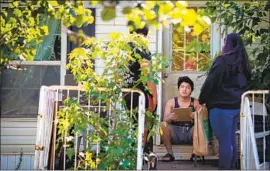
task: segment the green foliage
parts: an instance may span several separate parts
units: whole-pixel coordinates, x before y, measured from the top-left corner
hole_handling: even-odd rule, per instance
[[[265,10],[265,6],[267,1],[254,1],[242,3],[238,3],[235,1],[227,0],[215,1],[207,2],[207,7],[203,14],[209,15],[213,22],[217,22],[226,27],[223,31],[223,36],[229,30],[227,29],[232,29],[232,31],[240,34],[244,40],[251,62],[252,66],[252,79],[250,83],[250,88],[255,89],[269,89],[270,85],[270,55],[270,44],[269,11]]]
[[[122,74],[128,71],[128,66],[130,61],[138,60],[140,62],[144,62],[139,53],[138,55],[135,50],[138,49],[142,50],[143,49],[147,50],[149,43],[147,39],[141,36],[134,34],[129,34],[111,33],[109,36],[110,41],[108,42],[97,41],[93,38],[88,38],[84,40],[82,44],[85,48],[80,47],[73,50],[69,56],[70,62],[67,66],[75,77],[76,81],[80,82],[85,89],[87,91],[95,89],[98,87],[104,87],[112,89],[116,88],[120,89],[127,86],[125,82],[125,78]],[[94,69],[94,65],[91,61],[97,59],[102,59],[104,62],[104,72],[100,75],[97,74]],[[144,85],[148,81],[147,74],[148,70],[143,69],[142,72],[143,74],[138,83],[138,85],[141,81]],[[155,60],[153,67],[153,69],[161,70],[160,66],[162,61],[160,60]],[[130,47],[130,41],[135,45],[134,50]]]
[[[186,27],[193,27],[193,34],[198,35],[209,25],[208,20],[205,16],[198,15],[193,9],[187,9],[188,4],[184,1],[144,1],[146,2],[139,3],[136,7],[132,8],[129,6],[124,7],[121,12],[125,15],[125,17],[130,24],[130,30],[137,28],[142,28],[146,24],[150,26],[153,26],[158,29],[163,27],[167,27],[171,24],[176,24],[180,23],[181,26]],[[111,1],[88,1],[93,6],[98,5],[102,5],[103,7],[101,14],[102,19],[107,21],[115,18],[116,14],[116,6],[122,2],[117,0],[113,0]]]
[[[129,34],[111,33],[109,42],[98,41],[94,38],[89,38],[79,34],[77,35],[82,37],[82,42],[80,47],[73,50],[69,57],[69,63],[67,66],[85,91],[85,97],[94,97],[100,100],[105,105],[107,111],[109,105],[113,105],[113,118],[101,118],[98,113],[83,109],[79,104],[78,99],[69,99],[64,102],[65,107],[61,109],[58,114],[58,136],[56,149],[59,151],[64,143],[67,150],[67,155],[69,160],[73,160],[73,155],[78,155],[79,161],[77,169],[135,169],[136,162],[137,125],[132,123],[132,117],[129,111],[117,110],[116,104],[124,104],[122,93],[122,88],[126,86],[124,74],[129,72],[128,66],[131,61],[145,62],[140,55],[136,53],[136,49],[143,50],[147,50],[149,45],[147,39],[139,35]],[[38,1],[13,1],[8,8],[0,11],[1,27],[0,39],[1,47],[1,53],[0,60],[7,65],[7,59],[17,59],[20,55],[27,60],[32,60],[36,52],[35,46],[41,42],[43,37],[49,34],[49,29],[46,24],[42,25],[40,21],[43,14],[57,19],[61,19],[62,24],[68,27],[74,25],[79,27],[92,23],[94,19],[91,15],[91,11],[83,7],[83,1],[67,1],[63,0],[53,1],[42,0]],[[134,8],[125,7],[122,11],[128,20],[137,28],[143,27],[145,23],[160,28],[163,26],[167,26],[171,23],[178,23],[182,20],[181,25],[187,27],[194,26],[194,35],[200,34],[206,24],[205,20],[193,10],[187,9],[187,4],[183,2],[179,2],[147,1],[145,5]],[[153,63],[152,68],[145,68],[141,70],[141,76],[137,83],[142,83],[145,85],[147,81],[153,81],[156,85],[160,79],[156,73],[162,71],[163,67],[168,65],[167,59],[158,57],[159,54],[154,54],[158,56],[153,56]],[[84,152],[77,154],[74,153],[74,135],[79,135],[86,131],[90,124],[93,128],[93,132],[88,134],[87,137],[89,148]],[[110,20],[116,17],[116,6],[121,1],[90,1],[91,4],[102,4],[104,7],[101,14],[103,20]],[[104,70],[100,76],[95,72],[93,60],[102,59],[104,62]],[[93,143],[100,143],[102,151],[97,159],[95,154],[91,149]],[[114,119],[113,131],[109,132],[108,125]],[[147,112],[146,115],[157,124],[157,120]],[[104,93],[100,93],[100,88],[106,88],[109,90]],[[156,133],[152,130],[150,130],[150,136]],[[132,49],[129,42],[132,42],[134,46]]]
[[[76,135],[81,135],[82,133],[87,131],[88,125],[89,124],[90,124],[95,128],[96,132],[92,134],[88,134],[88,139],[90,139],[89,144],[91,145],[92,141],[96,143],[100,141],[100,138],[96,135],[99,135],[95,133],[100,133],[100,129],[99,128],[102,123],[102,120],[98,119],[98,114],[93,112],[87,111],[80,107],[80,105],[77,99],[66,99],[64,102],[65,107],[60,109],[57,116],[58,122],[58,132],[57,147],[57,151],[59,154],[62,150],[60,149],[65,146],[67,151],[68,160],[71,160],[75,153],[74,150],[74,140]],[[78,155],[79,158],[81,163],[80,166],[83,165],[88,169],[95,169],[96,167],[95,162],[93,162],[93,157],[92,153],[88,151],[87,153]]]
[[[92,129],[87,134],[87,142],[88,148],[83,152],[78,153],[79,162],[77,169],[102,169],[100,170],[109,169],[117,170],[124,169],[136,169],[137,136],[137,124],[132,124],[134,121],[130,118],[130,113],[118,110],[116,112],[117,116],[116,120],[117,124],[114,129],[111,128],[113,117],[105,118],[100,117],[99,113],[87,110],[82,108],[76,99],[66,99],[64,102],[65,107],[58,112],[58,133],[59,137],[57,141],[58,143],[58,154],[61,150],[61,146],[65,144],[67,152],[68,160],[74,159],[74,145],[75,135],[80,135],[88,130],[89,124]],[[101,150],[97,157],[95,151],[91,150],[98,142]],[[65,141],[64,137],[67,137]]]
[[[147,50],[149,45],[148,40],[143,36],[136,34],[127,34],[113,33],[109,35],[110,42],[98,41],[94,38],[89,38],[85,37],[80,47],[73,50],[69,55],[69,63],[67,66],[75,77],[76,81],[82,86],[85,92],[85,98],[91,98],[92,105],[98,105],[99,102],[105,106],[105,110],[109,110],[112,105],[112,117],[101,118],[97,112],[86,110],[81,107],[76,99],[69,99],[65,101],[65,107],[59,111],[58,126],[59,130],[58,151],[64,142],[64,137],[67,136],[69,140],[74,140],[74,135],[78,135],[87,130],[89,124],[93,128],[91,133],[87,134],[88,146],[85,152],[80,152],[79,156],[80,160],[77,169],[131,169],[136,169],[137,136],[138,130],[138,126],[135,118],[138,109],[133,110],[132,114],[127,110],[121,110],[116,107],[118,103],[125,106],[125,102],[123,96],[122,88],[127,87],[125,74],[129,72],[129,63],[135,61],[144,62],[137,50]],[[147,68],[142,69],[140,78],[136,84],[142,83],[146,86],[146,82],[152,81],[157,85],[160,79],[157,73],[163,70],[164,67],[168,65],[167,59],[160,57],[160,54],[153,54],[153,61],[151,69]],[[147,110],[146,115],[147,119],[153,123],[145,125],[150,131],[148,138],[156,134],[156,127],[159,121]],[[95,72],[93,60],[102,59],[104,62],[104,71],[99,75]],[[71,161],[74,154],[74,143],[71,141],[67,143],[67,153]],[[101,151],[97,157],[91,149],[94,143],[99,143]],[[101,93],[102,88],[105,88]]]
[[[6,66],[9,60],[19,59],[24,60],[33,60],[36,53],[37,44],[41,43],[44,36],[47,36],[49,33],[49,27],[45,24],[41,24],[42,18],[47,15],[50,17],[57,19],[61,19],[62,23],[67,27],[73,25],[80,27],[83,25],[93,23],[94,19],[91,15],[91,10],[87,9],[83,7],[83,1],[76,1],[76,3],[71,2],[62,0],[60,1],[49,1],[45,0],[33,1],[14,1],[9,2],[7,8],[2,8],[0,12],[0,26],[1,30],[0,35],[0,68]]]
[[[33,60],[36,53],[36,45],[42,42],[42,38],[48,34],[49,30],[46,24],[40,26],[40,20],[44,14],[56,19],[61,19],[62,24],[68,27],[73,25],[79,27],[93,23],[94,19],[91,13],[91,11],[83,6],[84,1],[75,1],[59,0],[49,1],[45,0],[33,1],[17,1],[13,0],[8,3],[8,8],[1,9],[0,16],[1,23],[0,42],[1,51],[0,52],[0,67],[2,68],[7,65],[8,60],[20,59],[23,60]],[[157,28],[168,27],[170,23],[175,24],[179,23],[184,27],[194,27],[193,35],[199,35],[209,23],[207,23],[207,17],[199,15],[192,9],[187,9],[187,2],[163,1],[147,1],[143,4],[139,4],[136,8],[124,7],[122,12],[130,24],[130,30],[137,28],[141,28],[146,24]],[[101,13],[101,18],[106,21],[116,18],[116,6],[121,2],[117,0],[112,1],[88,1],[93,6],[100,4],[104,7]]]

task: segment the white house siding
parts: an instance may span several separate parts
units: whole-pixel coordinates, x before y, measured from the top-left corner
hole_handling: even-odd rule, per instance
[[[20,152],[22,151],[23,155],[20,169],[28,170],[33,168],[34,154],[34,148],[36,136],[36,129],[37,119],[33,118],[2,118],[1,121],[1,170],[14,170],[19,162],[20,160]]]

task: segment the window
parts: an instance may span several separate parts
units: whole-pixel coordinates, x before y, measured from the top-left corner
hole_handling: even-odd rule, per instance
[[[201,34],[198,36],[193,36],[192,33],[192,28],[185,28],[179,24],[180,25],[177,25],[173,26],[172,33],[172,66],[171,70],[174,71],[205,71],[207,68],[209,63],[210,57],[210,26]]]
[[[42,43],[37,46],[37,52],[34,61],[24,61],[20,63],[19,61],[11,61],[21,65],[21,68],[18,70],[4,70],[2,75],[0,75],[0,95],[1,99],[0,106],[1,117],[26,118],[36,118],[38,113],[39,97],[40,87],[43,85],[49,86],[52,85],[60,85],[60,81],[63,85],[64,81],[65,70],[64,66],[68,60],[63,60],[63,55],[66,59],[67,56],[66,53],[61,53],[61,48],[67,51],[67,53],[70,53],[72,49],[77,46],[73,44],[68,40],[66,40],[65,33],[61,31],[61,25],[60,20],[56,20],[51,18],[44,17],[42,22],[46,23],[49,27],[50,34],[44,38]],[[91,36],[95,36],[95,23],[82,28],[86,35]],[[66,81],[67,82],[74,79],[71,74],[67,74]],[[95,15],[95,9],[90,9],[93,11],[92,15]],[[76,32],[76,28],[73,27],[72,30]],[[62,45],[61,42],[66,42]],[[61,39],[61,35],[63,36]]]
[[[40,87],[43,85],[51,86],[50,85],[60,85],[61,45],[61,28],[60,21],[44,16],[42,22],[48,24],[50,33],[49,35],[43,38],[43,42],[37,46],[37,52],[34,61],[11,61],[22,66],[17,70],[11,69],[5,69],[1,75],[0,87],[1,89],[1,101],[0,105],[1,117],[14,117],[18,118],[22,117],[27,118],[36,118],[38,111],[39,95]]]

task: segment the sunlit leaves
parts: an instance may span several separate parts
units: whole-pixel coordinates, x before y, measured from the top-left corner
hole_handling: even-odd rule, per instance
[[[45,25],[41,27],[42,32],[43,30],[43,35],[47,36],[49,33],[48,26]]]
[[[270,12],[264,8],[267,2],[268,1],[257,1],[238,3],[236,1],[218,0],[207,2],[207,8],[205,8],[204,13],[210,17],[212,21],[218,23],[225,28],[222,33],[224,37],[230,29],[231,31],[240,34],[243,39],[251,62],[252,70],[252,78],[250,82],[250,88],[261,89],[269,89],[270,85],[269,76],[270,78],[270,68],[268,55],[269,53],[269,29],[266,29],[270,22],[266,15]]]
[[[174,4],[170,1],[165,1],[165,2],[161,4],[163,5],[160,5],[158,12],[158,14],[162,16],[163,15],[165,15],[169,13],[173,10],[174,6]]]
[[[54,7],[58,6],[58,2],[55,0],[51,1],[48,1],[49,5],[52,5],[50,6]]]
[[[182,10],[182,14],[183,18],[182,22],[180,24],[183,26],[193,26],[195,24],[197,17],[197,15],[194,9],[189,9],[185,10]]]
[[[18,55],[22,55],[28,60],[33,60],[35,54],[35,50],[37,45],[42,42],[43,37],[49,34],[50,30],[46,24],[42,24],[44,18],[49,17],[57,19],[61,19],[63,25],[68,26],[75,25],[79,27],[85,25],[90,24],[94,22],[94,18],[92,15],[92,11],[88,9],[83,6],[83,1],[79,1],[74,4],[73,2],[63,0],[59,1],[49,1],[45,0],[33,1],[15,1],[15,0],[8,4],[8,8],[1,9],[0,14],[1,19],[0,26],[1,26],[0,39],[1,52],[6,52],[2,54],[1,58],[14,59],[18,59]]]
[[[171,24],[176,24],[180,23],[183,27],[195,27],[193,35],[198,35],[203,32],[203,30],[211,24],[209,21],[208,17],[199,15],[192,9],[188,9],[187,2],[183,1],[145,1],[140,4],[136,7],[132,8],[128,7],[124,7],[122,11],[126,18],[130,23],[129,28],[131,31],[137,28],[142,28],[146,24],[154,27],[158,29],[163,27],[167,27]],[[106,2],[101,1],[98,3],[104,5],[104,7],[101,13],[102,19],[107,21],[115,18],[115,12],[116,4],[118,4],[118,1],[110,1],[109,6],[105,6]],[[200,18],[203,17],[203,20]]]

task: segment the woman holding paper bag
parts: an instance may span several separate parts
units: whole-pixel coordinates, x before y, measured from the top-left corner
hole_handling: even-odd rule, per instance
[[[210,115],[210,120],[211,126],[219,142],[219,169],[234,169],[236,164],[237,158],[237,152],[236,137],[235,133],[237,128],[237,123],[239,119],[240,106],[241,102],[241,96],[244,91],[246,91],[247,83],[250,77],[251,73],[247,54],[244,45],[243,41],[239,35],[235,33],[231,33],[226,36],[221,56],[217,57],[212,66],[208,74],[206,81],[202,87],[199,99],[200,104],[206,104]]]

